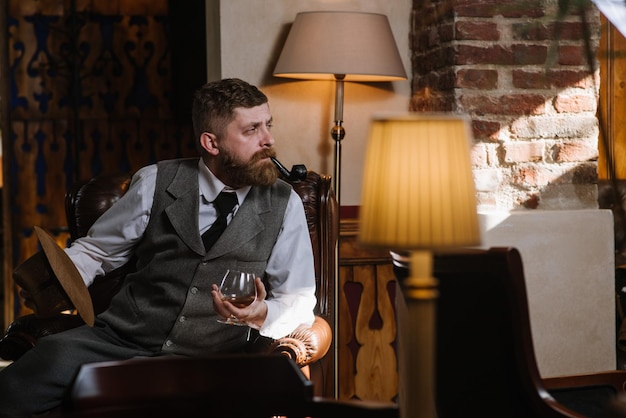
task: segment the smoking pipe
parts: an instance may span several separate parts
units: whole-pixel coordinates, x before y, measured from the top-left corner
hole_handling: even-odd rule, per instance
[[[300,181],[304,180],[307,176],[307,170],[305,165],[300,164],[292,166],[291,172],[282,164],[274,157],[270,157],[271,160],[276,166],[282,176],[290,181]]]

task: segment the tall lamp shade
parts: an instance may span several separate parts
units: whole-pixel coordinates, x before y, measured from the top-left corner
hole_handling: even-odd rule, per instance
[[[410,275],[400,283],[401,295],[396,299],[398,324],[398,355],[400,366],[400,417],[436,417],[435,394],[435,318],[438,281],[432,276],[433,250],[444,250],[481,244],[476,204],[475,189],[470,160],[471,135],[468,120],[460,116],[444,114],[419,114],[415,113],[375,118],[371,124],[364,169],[359,229],[359,241],[363,246],[410,252]]]
[[[344,81],[375,82],[401,80],[407,78],[387,17],[381,14],[360,12],[321,11],[319,12],[302,12],[297,14],[284,45],[274,70],[274,76],[298,79],[317,80],[334,80],[336,84],[335,99],[335,124],[331,130],[331,136],[335,141],[334,182],[336,198],[340,203],[341,153],[341,141],[345,135],[343,124]]]

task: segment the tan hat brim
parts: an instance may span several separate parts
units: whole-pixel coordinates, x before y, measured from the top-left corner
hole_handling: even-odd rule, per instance
[[[92,300],[88,290],[78,270],[67,254],[57,244],[52,236],[38,226],[33,226],[45,254],[58,280],[76,309],[78,313],[87,325],[93,326],[95,317],[94,313]]]

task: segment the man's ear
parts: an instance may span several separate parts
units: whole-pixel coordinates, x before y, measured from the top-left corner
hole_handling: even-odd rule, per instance
[[[200,144],[203,149],[211,155],[216,155],[220,152],[217,146],[215,134],[207,132],[203,132],[200,137]]]

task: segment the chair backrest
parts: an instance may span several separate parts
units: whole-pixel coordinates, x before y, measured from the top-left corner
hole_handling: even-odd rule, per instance
[[[66,218],[71,240],[77,239],[86,235],[89,229],[97,219],[126,193],[130,184],[131,179],[131,175],[126,173],[120,174],[104,174],[76,184],[65,196],[65,206]]]
[[[440,283],[440,296],[438,304],[437,374],[440,418],[468,416],[547,417],[569,417],[577,415],[556,402],[543,386],[536,361],[531,332],[522,259],[518,250],[511,248],[494,248],[487,250],[478,250],[457,254],[438,255],[435,260],[434,272]]]
[[[334,313],[333,313],[335,265],[336,254],[335,249],[338,238],[338,211],[337,202],[331,184],[331,177],[308,170],[307,177],[301,181],[290,182],[294,189],[302,199],[309,229],[315,262],[317,302],[316,313],[326,319],[329,324],[333,324]]]
[[[437,301],[436,376],[437,409],[439,418],[458,418],[472,416],[521,418],[526,417],[571,417],[580,416],[555,401],[544,387],[539,374],[533,347],[522,261],[519,251],[512,248],[494,248],[487,250],[472,249],[456,253],[435,255],[433,276],[439,280],[439,297]],[[396,268],[399,279],[407,275],[406,269]]]
[[[331,328],[334,326],[334,295],[336,290],[334,284],[335,273],[336,247],[338,239],[338,204],[333,190],[331,186],[331,177],[308,171],[307,177],[303,181],[290,182],[302,199],[309,228],[314,257],[316,276],[316,288],[317,304],[315,313],[327,321]],[[316,395],[330,396],[334,391],[334,351],[332,347],[321,360],[310,364],[310,378],[316,385]],[[332,345],[336,343],[333,338]]]

